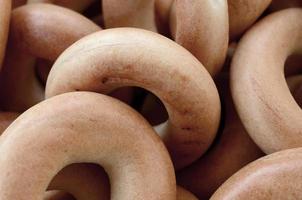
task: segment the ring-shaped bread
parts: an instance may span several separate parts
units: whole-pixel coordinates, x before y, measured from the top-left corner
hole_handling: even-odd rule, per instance
[[[46,86],[46,98],[70,91],[91,91],[103,93],[107,93],[119,87],[132,86],[142,87],[158,96],[164,104],[169,114],[169,120],[160,127],[159,133],[164,141],[172,157],[176,169],[182,168],[200,157],[208,148],[215,137],[218,127],[220,119],[220,102],[217,89],[210,75],[198,60],[191,54],[182,47],[167,38],[153,32],[140,29],[130,28],[117,28],[115,29],[105,30],[88,36],[78,41],[64,52],[55,63],[49,75]]]
[[[239,115],[248,133],[258,146],[267,154],[285,149],[302,146],[302,113],[301,109],[295,101],[289,90],[285,80],[284,71],[284,63],[288,56],[294,53],[302,53],[302,16],[302,9],[296,8],[291,8],[274,13],[266,17],[256,24],[244,35],[239,44],[232,61],[231,72],[231,89],[234,102]]]

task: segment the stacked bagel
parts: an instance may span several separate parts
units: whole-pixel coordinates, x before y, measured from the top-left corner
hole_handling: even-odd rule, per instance
[[[302,112],[300,107],[302,103],[302,3],[296,0],[220,0],[216,1],[188,0],[34,0],[0,0],[0,152],[0,200],[105,200],[109,199],[122,200],[185,200],[208,199],[218,200],[249,199],[300,199],[302,195]]]

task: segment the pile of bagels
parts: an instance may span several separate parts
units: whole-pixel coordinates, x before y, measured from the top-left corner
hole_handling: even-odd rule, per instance
[[[302,0],[0,0],[0,191],[0,200],[210,200],[302,200],[302,93]]]

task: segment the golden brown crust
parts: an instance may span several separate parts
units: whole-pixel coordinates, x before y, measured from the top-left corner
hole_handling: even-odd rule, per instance
[[[168,39],[155,33],[139,29],[129,28],[117,28],[119,29],[106,30],[93,34],[84,38],[73,45],[61,55],[54,65],[47,80],[46,93],[46,98],[59,94],[71,91],[91,91],[107,93],[116,88],[126,86],[135,86],[144,88],[155,94],[162,100],[166,107],[170,117],[160,134],[170,152],[176,168],[180,168],[189,164],[202,155],[212,142],[216,134],[220,118],[220,102],[217,90],[213,81],[208,73],[202,65],[190,53],[180,46]]]
[[[129,0],[125,1],[115,0],[102,0],[103,14],[105,26],[106,28],[125,27],[134,27],[146,29],[152,31],[157,32],[156,22],[155,15],[155,0]]]
[[[175,41],[187,49],[203,64],[212,76],[216,75],[222,67],[226,56],[229,36],[229,25],[227,0],[211,1],[207,1],[197,0],[193,1],[189,0],[175,0],[171,14],[171,23],[172,35],[174,35]]]
[[[225,103],[226,111],[225,127],[223,132],[219,139],[206,155],[190,166],[178,172],[177,179],[178,184],[187,188],[195,194],[201,199],[208,199],[216,191],[218,187],[237,171],[250,162],[264,155],[251,139],[245,130],[239,119],[229,96],[226,97],[225,93],[228,91],[224,87],[223,98],[227,98]],[[287,82],[292,93],[295,99],[299,105],[302,105],[302,92],[298,90],[302,85],[302,75],[297,75],[287,79]],[[218,83],[219,86],[229,87],[224,81]]]
[[[3,134],[0,139],[0,164],[0,198],[8,200],[26,200],[30,199],[37,200],[42,198],[47,187],[53,176],[65,166],[74,163],[88,162],[102,165],[109,175],[111,184],[111,199],[121,199],[125,200],[142,199],[161,199],[174,200],[176,196],[176,185],[173,167],[167,151],[160,139],[144,119],[130,108],[117,100],[98,94],[86,92],[75,92],[61,95],[47,100],[31,108],[21,115]],[[14,164],[17,158],[18,165]]]
[[[50,60],[54,60],[69,46],[79,39],[93,32],[101,30],[101,28],[84,16],[68,9],[53,5],[47,4],[33,4],[31,5],[26,5],[14,10],[12,14],[11,36],[14,42],[18,42],[18,47],[27,52],[38,57]]]
[[[241,40],[236,51],[232,61],[231,72],[231,89],[236,108],[243,123],[249,134],[259,147],[266,153],[270,153],[290,148],[299,147],[302,145],[302,137],[301,133],[302,127],[302,113],[300,108],[291,95],[285,80],[284,73],[284,64],[286,59],[290,54],[302,52],[302,20],[302,9],[294,8],[277,12],[270,15],[265,18],[251,28]]]
[[[123,27],[132,27],[141,28],[152,31],[161,33],[165,35],[169,35],[169,27],[168,29],[170,9],[172,4],[174,0],[150,0],[146,1],[138,0],[129,0],[125,1],[111,0],[103,0],[102,5],[103,9],[105,26],[108,28]]]
[[[254,199],[268,200],[275,199],[273,200],[294,199],[300,199],[302,195],[301,173],[302,167],[302,148],[295,149],[285,150],[264,157],[253,162],[239,171],[224,183],[214,194],[211,198],[211,200],[231,200]]]
[[[97,200],[101,198],[104,200],[110,200],[110,185],[108,177],[106,173],[103,168],[98,165],[85,163],[78,163],[76,164],[72,164],[62,169],[52,180],[49,186],[48,185],[48,190],[61,190],[61,192],[55,191],[51,192],[47,192],[44,196],[44,200],[61,200],[74,199],[74,197],[79,200],[82,199]],[[0,136],[5,130],[19,115],[18,113],[6,112],[0,112]],[[67,193],[67,192],[73,195],[73,197]]]
[[[249,28],[260,16],[269,5],[272,1],[273,0],[228,0],[229,9],[230,29],[230,36],[231,40],[238,38],[241,34]]]
[[[23,111],[38,102],[44,99],[44,89],[37,78],[35,72],[35,58],[38,57],[54,61],[60,54],[64,50],[73,43],[82,37],[90,33],[100,30],[98,26],[88,19],[81,15],[71,10],[57,6],[48,4],[33,4],[20,7],[14,10],[12,14],[9,45],[4,67],[1,76],[0,86],[1,90],[1,104],[4,110],[15,111]]]
[[[244,128],[234,108],[229,89],[228,78],[223,77],[220,75],[219,79],[216,83],[220,89],[221,98],[224,99],[223,103],[225,112],[223,130],[221,134],[214,144],[206,154],[193,164],[182,170],[177,173],[177,180],[178,184],[193,192],[200,199],[209,199],[212,194],[218,189],[221,184],[227,180],[230,176],[249,163],[264,155],[263,153],[252,140]]]

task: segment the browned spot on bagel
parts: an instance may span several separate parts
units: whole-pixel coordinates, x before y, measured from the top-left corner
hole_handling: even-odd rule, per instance
[[[109,78],[105,77],[102,79],[102,83],[105,84],[108,82]]]
[[[192,131],[193,128],[188,126],[189,127],[181,127],[182,130],[191,131]]]

